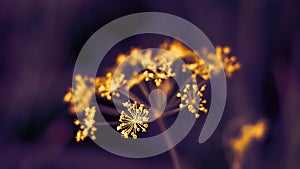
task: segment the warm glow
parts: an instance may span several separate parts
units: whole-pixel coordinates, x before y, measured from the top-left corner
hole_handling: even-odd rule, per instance
[[[94,126],[95,107],[89,108],[91,97],[95,94],[110,101],[114,95],[117,98],[126,93],[122,90],[129,90],[136,85],[143,89],[148,82],[153,81],[155,85],[170,95],[181,99],[181,103],[175,110],[171,111],[176,113],[177,109],[187,108],[196,118],[200,118],[200,112],[208,113],[208,109],[205,106],[207,101],[204,98],[203,92],[205,91],[206,83],[209,82],[209,73],[216,74],[224,70],[227,76],[231,77],[234,72],[241,68],[241,64],[237,62],[236,57],[229,55],[232,50],[228,47],[216,47],[216,53],[209,53],[207,49],[203,48],[198,51],[193,51],[188,48],[178,41],[166,41],[158,47],[166,52],[159,52],[155,54],[149,49],[143,50],[139,48],[133,48],[126,54],[119,54],[116,59],[116,64],[111,67],[109,72],[103,77],[99,77],[93,78],[80,75],[75,75],[75,84],[74,88],[70,88],[63,98],[64,102],[72,103],[75,106],[71,108],[72,112],[84,111],[86,116],[82,125],[76,119],[75,124],[80,126],[81,130],[77,132],[76,140],[79,141],[84,139],[88,134],[92,135],[92,139],[96,139],[94,132],[96,129]],[[124,138],[133,137],[135,140],[139,131],[145,132],[148,127],[148,110],[144,109],[143,104],[135,100],[136,96],[130,99],[135,103],[127,102],[123,104],[128,110],[129,114],[122,111],[119,118],[120,125],[117,128],[121,133]],[[195,84],[187,84],[181,93],[174,94],[170,93],[174,84],[166,79],[176,77],[176,72],[186,72],[189,71],[193,74],[191,78]],[[258,134],[259,130],[256,130],[251,132],[237,140],[233,140],[232,144],[234,151],[242,153],[254,137],[254,133]],[[143,72],[132,72],[137,74],[133,77],[126,77],[123,64],[133,67],[140,66],[143,68]],[[186,63],[178,67],[179,70],[175,70],[174,62],[180,59]],[[207,64],[202,60],[198,56],[206,58]],[[196,85],[200,79],[202,86]],[[222,64],[217,64],[219,59]],[[147,97],[147,93],[142,93]],[[144,87],[141,83],[145,83]],[[248,126],[247,130],[250,130]]]
[[[141,132],[139,131],[145,132],[148,127],[148,125],[147,123],[149,119],[148,114],[149,114],[148,110],[144,108],[144,104],[143,106],[142,104],[138,106],[136,102],[132,103],[131,104],[129,100],[128,102],[123,103],[124,107],[126,107],[128,111],[128,113],[126,113],[123,111],[122,110],[121,115],[119,121],[121,123],[117,128],[117,130],[121,130],[121,133],[124,138],[128,138],[130,136],[134,138],[135,139],[137,139],[137,132]]]
[[[95,132],[98,129],[94,126],[95,122],[94,118],[96,111],[96,107],[86,107],[84,110],[85,114],[84,112],[85,117],[84,118],[83,123],[80,123],[79,119],[74,122],[75,125],[80,125],[80,130],[77,132],[76,137],[76,142],[83,141],[89,134],[94,141],[96,139]]]

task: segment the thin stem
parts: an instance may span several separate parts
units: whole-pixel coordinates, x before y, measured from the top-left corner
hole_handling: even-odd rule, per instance
[[[207,83],[208,83],[208,80],[204,80],[197,83],[198,86],[202,86]]]
[[[164,112],[162,117],[166,117],[177,113],[180,111],[180,108],[177,108],[166,112]]]
[[[143,104],[148,106],[148,104],[147,104],[141,100],[138,96],[134,95],[133,93],[129,91],[128,94],[123,90],[119,89],[121,90],[118,90],[119,92],[128,97],[132,100],[136,101],[140,104]],[[129,93],[129,97],[128,95]]]
[[[173,94],[170,100],[167,102],[171,103],[167,105],[166,109],[170,109],[169,108],[174,106],[178,104],[178,101],[180,104],[180,98],[177,98],[176,94]]]
[[[110,115],[117,116],[121,114],[114,108],[103,105],[100,105],[100,109],[104,111],[100,111],[103,112],[105,114]]]
[[[178,157],[176,151],[176,150],[174,147],[170,149],[169,152],[169,153],[171,157],[172,163],[175,169],[181,169]],[[163,120],[164,119],[160,118],[158,119],[158,123],[162,132],[164,132],[166,129],[165,124],[164,126]],[[170,138],[169,135],[165,134],[167,135],[163,135],[165,136],[165,140],[169,147],[170,147],[174,146],[172,144],[172,142]]]
[[[146,88],[145,83],[143,79],[143,82],[139,83],[138,82],[138,86],[142,92],[143,93],[143,97],[144,99],[148,99],[149,93],[149,91],[146,91],[147,86]]]
[[[117,121],[114,121],[110,122],[97,122],[93,125],[98,126],[106,126],[119,124],[119,122]]]

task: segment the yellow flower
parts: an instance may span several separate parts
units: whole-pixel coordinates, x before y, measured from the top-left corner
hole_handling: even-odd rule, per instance
[[[156,86],[160,86],[163,80],[170,78],[168,77],[173,77],[176,75],[173,71],[172,66],[173,63],[176,59],[176,57],[171,56],[165,52],[161,52],[157,54],[154,57],[151,50],[147,50],[143,56],[141,61],[141,65],[147,70],[143,72],[143,76],[145,80],[146,81],[150,81],[148,80],[153,79],[156,85]]]
[[[112,73],[107,73],[105,78],[99,78],[98,82],[96,83],[97,85],[97,90],[98,94],[102,97],[106,97],[109,100],[111,100],[113,95],[114,96],[119,97],[120,95],[120,94],[117,90],[124,84],[126,84],[125,75],[123,74],[117,75],[119,76],[114,76],[114,79]]]
[[[212,72],[217,74],[219,71],[223,69],[225,72],[226,76],[231,77],[233,72],[234,72],[240,69],[241,67],[241,65],[237,60],[235,56],[229,56],[230,52],[230,48],[228,47],[223,47],[217,46],[216,49],[216,53],[207,53],[207,50],[203,49],[202,51],[204,55],[206,55],[209,61],[210,61],[209,63],[208,70],[212,71]],[[216,62],[218,59],[222,62],[222,66],[217,66]]]
[[[160,45],[160,49],[166,50],[171,53],[175,56],[179,58],[183,58],[191,56],[196,57],[195,52],[194,52],[183,45],[181,42],[173,40],[175,41],[171,42],[167,41]]]
[[[198,76],[204,79],[204,80],[208,80],[210,78],[208,72],[213,72],[211,73],[217,74],[222,70],[224,70],[226,75],[226,76],[231,77],[233,73],[241,68],[241,65],[237,60],[235,56],[229,56],[230,52],[230,48],[228,47],[221,47],[217,46],[216,49],[216,53],[209,53],[206,48],[202,49],[199,55],[201,55],[207,59],[207,64],[205,65],[204,61],[197,56],[195,55],[191,55],[193,56],[190,63],[184,64],[182,67],[182,71],[185,72],[189,69],[193,74],[193,80],[196,81],[196,77]],[[222,65],[217,64],[218,59],[219,60],[220,60],[222,64]]]
[[[86,76],[78,75],[76,75],[75,78],[75,88],[70,88],[68,92],[65,95],[63,100],[68,103],[72,103],[74,107],[71,107],[71,112],[81,111],[82,110],[87,106],[89,105],[91,99],[93,94],[94,94],[95,90],[93,83],[95,82],[95,79],[94,78],[90,78]]]
[[[206,85],[203,85],[198,91],[198,87],[195,83],[191,86],[190,84],[187,84],[183,90],[183,93],[177,93],[177,97],[180,97],[182,102],[179,106],[180,108],[184,108],[187,107],[189,112],[190,112],[195,115],[195,118],[199,118],[200,116],[201,115],[197,112],[200,111],[206,113],[208,112],[207,108],[205,108],[204,104],[206,104],[206,100],[204,99],[203,98],[203,93],[205,90]]]
[[[142,104],[138,106],[136,102],[132,103],[131,104],[129,100],[128,102],[123,103],[124,107],[126,107],[128,111],[128,114],[123,111],[122,110],[119,120],[120,124],[121,123],[118,127],[117,125],[117,130],[122,130],[121,133],[121,134],[124,138],[128,138],[130,136],[134,138],[135,139],[137,139],[137,133],[141,131],[144,132],[146,132],[147,127],[148,129],[148,125],[147,123],[149,119],[148,115],[149,113],[147,109],[145,109],[143,104]]]
[[[222,47],[216,47],[216,54],[221,60],[223,64],[223,67],[227,76],[230,77],[232,76],[232,73],[241,68],[241,65],[237,60],[235,56],[228,56],[230,52],[230,48],[228,47],[220,48]]]
[[[98,129],[94,126],[95,122],[94,118],[96,111],[96,107],[94,106],[92,107],[87,107],[84,109],[85,113],[85,117],[83,121],[83,123],[79,123],[81,122],[77,119],[74,123],[76,125],[80,125],[80,130],[77,132],[76,137],[75,136],[77,142],[82,141],[89,135],[92,137],[90,138],[94,140],[96,139],[95,132]]]
[[[209,75],[207,70],[204,64],[204,61],[201,59],[197,59],[195,62],[187,64],[182,65],[182,72],[187,72],[185,71],[189,70],[193,73],[192,76],[193,81],[196,82],[197,75],[198,76],[199,76],[205,80],[208,80],[209,79]]]

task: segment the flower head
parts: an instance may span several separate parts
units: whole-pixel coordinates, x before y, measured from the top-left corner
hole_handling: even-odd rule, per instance
[[[80,125],[80,129],[77,133],[76,136],[76,140],[77,142],[82,141],[89,135],[91,135],[91,137],[94,141],[96,139],[95,132],[98,129],[94,126],[95,122],[94,118],[96,111],[96,107],[94,106],[92,107],[87,107],[84,109],[85,115],[84,113],[85,117],[82,124],[78,119],[74,122],[75,124],[76,125]]]
[[[113,95],[114,96],[119,97],[120,95],[120,94],[117,90],[124,84],[128,81],[125,80],[125,75],[123,74],[118,75],[120,76],[114,76],[114,78],[112,73],[107,73],[105,78],[99,78],[98,85],[97,84],[98,89],[97,91],[100,95],[101,97],[105,97],[109,100],[111,100]]]
[[[86,76],[78,75],[76,75],[75,78],[75,88],[70,88],[68,92],[65,94],[64,98],[64,102],[68,102],[73,104],[74,106],[75,107],[71,107],[71,112],[80,111],[82,110],[89,105],[91,99],[93,94],[94,94],[95,90],[93,83],[95,82],[95,79],[94,78],[90,78]]]
[[[220,47],[216,47],[216,54],[220,59],[222,61],[224,70],[227,76],[230,77],[232,76],[232,73],[241,68],[241,65],[237,60],[235,56],[229,56],[230,52],[230,48],[228,47],[223,47],[225,48]]]
[[[141,60],[141,64],[145,69],[149,69],[145,71],[144,72],[143,74],[145,81],[149,81],[150,79],[154,79],[156,86],[160,86],[163,80],[167,79],[170,77],[174,77],[176,74],[173,72],[172,65],[176,58],[164,52],[160,52],[154,56],[153,57],[152,52],[151,50],[147,50],[144,55],[143,60]]]
[[[148,129],[148,125],[147,123],[149,119],[148,115],[149,113],[147,109],[145,109],[143,104],[142,104],[138,106],[136,102],[132,103],[131,104],[129,100],[128,102],[123,103],[124,107],[126,107],[128,111],[128,114],[123,111],[122,110],[119,120],[120,124],[121,123],[118,127],[117,125],[117,130],[122,130],[121,133],[124,138],[128,138],[130,136],[134,138],[135,139],[137,139],[137,133],[141,131],[144,132],[146,132],[147,127]]]
[[[208,70],[216,74],[220,72],[220,70],[224,70],[226,75],[226,76],[231,77],[233,72],[234,72],[240,69],[241,67],[241,65],[237,60],[235,56],[230,56],[230,48],[228,47],[223,47],[217,46],[216,49],[216,53],[210,53],[205,49],[202,50],[203,55],[207,56],[209,62],[207,70]],[[217,60],[220,60],[222,64],[220,67],[217,63]]]
[[[203,93],[205,90],[206,85],[203,85],[198,91],[198,87],[195,83],[191,86],[190,84],[187,84],[183,90],[183,93],[177,93],[177,97],[180,97],[182,101],[182,103],[178,106],[181,108],[187,107],[189,112],[193,113],[195,116],[195,118],[199,118],[200,116],[201,115],[197,112],[199,111],[203,111],[201,112],[207,113],[207,108],[205,108],[204,103],[205,105],[206,101],[207,100],[203,99]]]
[[[235,56],[229,56],[230,52],[230,48],[228,47],[221,47],[217,46],[216,49],[216,53],[209,53],[207,49],[203,48],[200,54],[207,59],[207,64],[201,59],[197,56],[196,55],[192,55],[192,62],[183,65],[182,67],[182,71],[185,72],[189,69],[193,74],[192,76],[194,81],[196,81],[196,77],[198,76],[204,79],[204,80],[208,80],[210,78],[208,72],[213,72],[211,73],[217,74],[222,70],[224,70],[226,75],[226,76],[231,77],[233,73],[234,72],[241,68],[241,65],[237,60]],[[221,61],[221,65],[217,64],[219,59]]]
[[[189,70],[193,73],[192,76],[193,81],[196,82],[197,75],[198,76],[199,76],[205,80],[208,80],[209,79],[209,75],[204,63],[205,62],[201,59],[197,59],[196,61],[191,63],[182,65],[182,72],[187,72],[185,71]]]
[[[179,58],[183,58],[191,56],[196,56],[194,52],[185,46],[179,41],[174,40],[174,41],[171,42],[167,41],[160,45],[160,49],[166,50],[171,53],[175,56]]]

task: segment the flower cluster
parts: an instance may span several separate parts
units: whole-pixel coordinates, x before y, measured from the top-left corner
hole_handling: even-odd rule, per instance
[[[95,132],[98,129],[93,125],[95,124],[95,120],[94,119],[96,111],[96,107],[92,106],[94,107],[86,107],[84,110],[85,113],[83,114],[85,115],[84,119],[82,123],[78,120],[78,119],[74,121],[75,125],[80,125],[80,129],[77,133],[76,136],[76,141],[78,142],[83,140],[89,135],[92,137],[90,138],[94,140],[96,139]]]
[[[105,78],[99,78],[96,84],[97,89],[97,93],[102,97],[104,97],[108,99],[109,100],[111,100],[113,95],[114,96],[119,97],[120,95],[120,93],[116,90],[118,89],[124,84],[126,83],[125,76],[124,74],[121,74],[117,77],[113,78],[113,74],[111,73],[107,73]]]
[[[85,107],[89,106],[92,96],[95,92],[95,88],[93,86],[93,82],[94,84],[95,80],[96,79],[85,76],[77,75],[75,77],[75,88],[69,88],[69,91],[65,94],[64,98],[64,102],[67,102],[72,104],[73,106],[70,107],[70,111],[74,113],[74,112],[78,111],[82,111]]]
[[[157,54],[152,60],[152,54],[151,50],[147,50],[145,54],[145,56],[141,62],[142,66],[147,70],[143,73],[145,81],[149,81],[150,79],[154,79],[156,86],[160,86],[160,85],[164,79],[165,80],[176,75],[173,71],[172,66],[172,65],[175,60],[175,58],[165,54],[166,53],[161,53]]]
[[[207,100],[203,99],[203,92],[205,91],[206,85],[203,85],[199,90],[197,85],[195,84],[189,85],[191,84],[187,84],[183,90],[183,93],[177,93],[177,97],[180,97],[182,101],[182,103],[178,106],[181,108],[187,107],[189,112],[190,112],[195,115],[195,118],[199,118],[200,116],[199,111],[206,113],[208,112],[208,109],[203,105],[206,104],[206,101]]]
[[[121,123],[118,127],[117,125],[117,130],[121,130],[121,134],[124,138],[128,138],[128,136],[130,136],[137,140],[137,132],[141,132],[139,131],[145,132],[148,127],[147,121],[148,123],[149,118],[148,116],[149,112],[146,108],[145,110],[143,103],[138,106],[136,102],[132,103],[131,104],[129,100],[128,102],[123,103],[123,104],[125,108],[126,106],[128,114],[123,111],[121,113],[119,121]]]
[[[111,71],[107,73],[102,77],[92,78],[80,75],[75,75],[75,84],[74,88],[70,88],[64,97],[64,101],[75,105],[71,108],[71,112],[81,111],[85,112],[85,117],[81,126],[79,120],[75,121],[75,125],[80,125],[80,129],[77,133],[76,140],[81,141],[90,134],[92,139],[96,139],[94,133],[96,130],[94,117],[96,111],[95,107],[90,108],[90,101],[94,93],[105,100],[112,100],[112,96],[119,97],[127,92],[120,92],[125,89],[129,91],[135,86],[139,86],[143,89],[152,80],[156,86],[168,90],[173,87],[162,87],[167,83],[162,83],[170,78],[176,77],[178,71],[183,73],[189,71],[192,73],[192,79],[195,84],[186,84],[182,92],[175,94],[173,98],[182,100],[178,107],[181,109],[185,108],[197,118],[200,118],[200,112],[208,113],[208,108],[205,107],[207,101],[203,98],[206,87],[205,83],[210,79],[209,75],[211,72],[217,74],[223,69],[227,76],[231,77],[234,72],[241,68],[241,64],[237,62],[236,57],[230,55],[230,48],[226,47],[217,47],[215,53],[211,53],[205,48],[201,49],[200,52],[191,50],[178,41],[166,42],[160,45],[161,52],[153,53],[151,49],[141,50],[138,48],[132,48],[128,54],[121,54],[117,56],[116,63]],[[135,96],[130,98],[134,103],[128,102],[122,104],[127,110],[120,113],[117,129],[124,138],[132,137],[136,140],[138,132],[146,132],[148,127],[148,110],[144,108],[143,102]],[[133,77],[127,77],[121,72],[125,72],[122,66],[125,63],[133,67],[141,66],[144,69]],[[179,59],[186,63],[176,68],[174,63]],[[204,82],[202,86],[197,85],[198,79]],[[206,59],[207,63],[199,58],[200,55]],[[178,112],[176,108],[173,112]]]
[[[196,81],[197,76],[201,77],[202,79],[207,80],[211,77],[209,77],[209,72],[216,74],[220,72],[223,69],[226,75],[226,76],[231,77],[233,73],[241,68],[241,65],[237,60],[235,56],[229,56],[230,52],[230,48],[228,47],[223,47],[223,48],[218,46],[217,48],[216,46],[216,53],[209,53],[207,49],[202,49],[199,55],[205,58],[206,58],[207,63],[205,64],[204,60],[200,59],[197,55],[192,55],[193,57],[192,62],[183,65],[182,67],[182,71],[185,72],[188,70],[192,72],[193,74],[192,76],[194,81]]]

